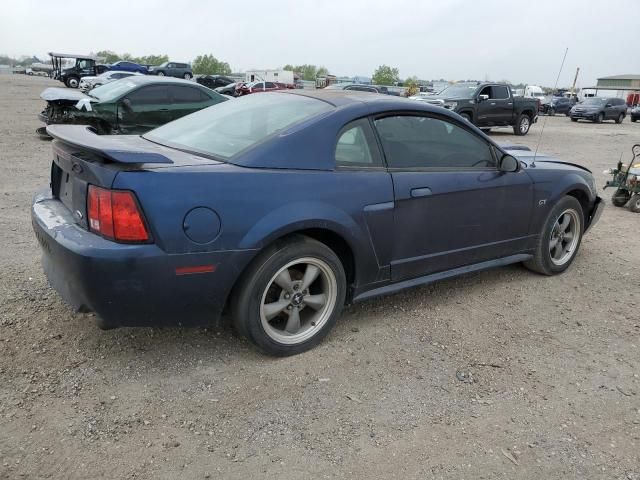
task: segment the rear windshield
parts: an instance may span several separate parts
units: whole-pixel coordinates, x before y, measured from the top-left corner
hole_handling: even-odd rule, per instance
[[[246,96],[210,107],[167,124],[149,132],[143,137],[154,142],[171,147],[213,156],[217,158],[227,159],[304,120],[329,111],[333,108],[330,104],[319,100],[297,95],[274,93],[260,93]]]
[[[98,99],[101,101],[112,101],[136,87],[136,84],[125,78],[108,83],[91,90],[89,95]]]

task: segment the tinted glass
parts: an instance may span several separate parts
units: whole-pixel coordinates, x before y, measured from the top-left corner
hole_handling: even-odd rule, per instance
[[[172,98],[175,103],[198,103],[202,101],[202,93],[199,89],[185,86],[171,86],[170,90]]]
[[[302,121],[317,115],[331,111],[333,107],[326,102],[302,96],[277,93],[265,93],[260,95],[249,95],[208,108],[182,118],[151,131],[144,136],[157,143],[211,155],[222,158],[229,158]]]
[[[270,82],[266,82],[266,84],[265,82],[266,88],[276,88],[276,85],[274,83]]]
[[[150,86],[144,86],[128,95],[127,98],[131,101],[132,105],[145,105],[168,104],[170,103],[168,91],[168,87],[165,85],[154,85]]]
[[[582,103],[585,105],[591,105],[598,106],[603,105],[606,103],[606,99],[597,97],[586,98]]]
[[[375,124],[381,139],[389,168],[483,168],[495,166],[495,162],[493,158],[489,144],[482,139],[455,124],[435,118],[414,116],[393,116],[376,120]]]
[[[508,87],[506,86],[493,86],[492,89],[492,98],[495,99],[507,99],[509,98],[509,94]]]
[[[375,142],[370,133],[370,126],[367,119],[363,119],[351,123],[342,129],[337,142],[335,154],[336,165],[343,166],[361,166],[365,167],[380,166],[379,160],[375,154]]]

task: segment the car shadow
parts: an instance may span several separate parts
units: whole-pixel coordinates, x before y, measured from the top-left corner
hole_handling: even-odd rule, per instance
[[[200,328],[120,328],[101,332],[95,325],[83,334],[98,348],[115,359],[120,356],[135,357],[136,364],[156,367],[165,363],[168,368],[174,369],[199,363],[214,364],[218,362],[229,363],[239,360],[246,364],[263,363],[281,359],[264,354],[252,346],[250,342],[234,333],[229,316],[225,316],[217,324]],[[537,277],[518,264],[485,271],[470,273],[453,278],[427,284],[390,295],[373,299],[346,307],[332,332],[315,350],[335,348],[337,344],[342,345],[356,331],[366,334],[369,330],[373,331],[379,323],[398,316],[399,312],[398,305],[402,306],[400,312],[443,309],[463,303],[470,296],[485,295],[487,291],[504,289],[520,278]]]

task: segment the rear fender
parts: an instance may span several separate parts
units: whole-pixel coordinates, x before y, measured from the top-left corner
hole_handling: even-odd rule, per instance
[[[285,205],[272,211],[255,224],[240,241],[238,248],[261,250],[278,239],[294,233],[309,229],[322,229],[330,231],[339,236],[348,244],[353,254],[358,283],[372,281],[378,274],[377,260],[366,228],[359,225],[345,212],[324,203],[311,201]]]

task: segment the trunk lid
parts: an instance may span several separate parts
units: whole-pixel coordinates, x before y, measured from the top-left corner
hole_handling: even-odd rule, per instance
[[[90,184],[110,189],[118,173],[122,171],[149,171],[160,168],[175,168],[198,165],[214,165],[222,163],[155,144],[138,136],[120,136],[98,135],[89,127],[72,125],[49,125],[46,132],[55,139],[52,143],[53,159],[51,170],[51,188],[53,196],[61,201],[69,210],[78,224],[88,229],[86,206],[87,200],[87,189]]]

